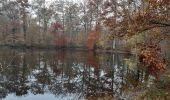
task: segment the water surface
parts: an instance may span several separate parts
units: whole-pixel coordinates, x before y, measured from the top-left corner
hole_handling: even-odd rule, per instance
[[[130,99],[134,95],[145,88],[142,87],[149,87],[152,83],[153,77],[148,74],[142,69],[138,68],[136,63],[136,59],[134,55],[115,53],[99,53],[83,51],[63,50],[50,51],[28,50],[18,50],[4,49],[0,49],[0,98],[4,100],[82,100],[87,99],[92,100],[105,98],[108,99]]]

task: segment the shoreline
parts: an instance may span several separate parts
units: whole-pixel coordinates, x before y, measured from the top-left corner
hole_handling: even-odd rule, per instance
[[[134,54],[129,51],[121,50],[107,49],[90,49],[83,47],[60,47],[51,45],[47,46],[35,45],[28,46],[30,45],[0,45],[0,49],[6,48],[9,49],[24,50],[53,50],[51,51],[55,50],[54,51],[58,50],[62,50],[66,51],[68,50],[83,51],[90,52],[105,53],[119,53]]]

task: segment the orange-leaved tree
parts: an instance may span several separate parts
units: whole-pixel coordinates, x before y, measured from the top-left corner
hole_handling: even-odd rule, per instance
[[[137,45],[134,47],[139,48],[136,46],[139,46],[140,51],[138,55],[140,62],[145,66],[150,69],[159,70],[163,70],[168,66],[165,60],[161,54],[161,48],[158,49],[160,42],[166,38],[170,36],[168,33],[167,27],[170,27],[170,15],[169,17],[170,9],[170,0],[136,0],[131,0],[123,1],[115,0],[109,1],[111,0],[107,0],[104,4],[104,8],[102,16],[102,20],[105,25],[109,27],[110,31],[112,31],[112,36],[123,37],[130,38],[135,36],[135,37],[140,34],[152,35],[155,38],[151,38],[148,40],[146,40],[140,45],[135,44]],[[158,29],[161,31],[154,31]]]
[[[147,67],[150,74],[157,75],[158,72],[162,70],[165,70],[167,66],[168,66],[166,61],[165,59],[161,57],[161,49],[159,45],[154,41],[148,41],[150,42],[146,42],[140,45],[141,49],[141,52],[139,54],[139,60],[143,65]]]
[[[97,24],[95,30],[96,31],[91,32],[88,37],[87,40],[87,41],[86,45],[88,49],[94,49],[95,44],[97,41],[98,40],[99,40],[101,32],[100,25],[101,24]]]
[[[59,47],[67,47],[67,38],[64,36],[59,36],[61,37],[56,37],[54,41],[54,44]]]

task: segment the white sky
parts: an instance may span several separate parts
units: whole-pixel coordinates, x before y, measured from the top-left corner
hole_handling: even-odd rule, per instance
[[[70,1],[77,2],[81,2],[83,0],[64,0],[66,1]],[[47,2],[52,2],[56,0],[54,0],[44,0]],[[33,0],[28,0],[31,1]]]
[[[58,1],[56,0],[45,0],[46,4],[47,5],[51,5],[49,4],[55,1]],[[83,1],[84,0],[62,0],[65,1],[71,1],[77,3],[79,3]],[[27,1],[32,2],[34,0],[29,0]]]

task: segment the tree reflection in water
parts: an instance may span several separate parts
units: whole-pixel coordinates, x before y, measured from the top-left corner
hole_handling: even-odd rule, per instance
[[[8,98],[8,94],[15,94],[18,96],[29,95],[30,92],[35,95],[40,94],[53,94],[57,97],[58,96],[63,97],[67,96],[79,99],[80,98],[90,99],[101,98],[106,96],[109,98],[129,98],[132,92],[136,89],[142,89],[143,85],[148,85],[150,78],[148,74],[142,69],[135,67],[134,69],[130,69],[128,65],[124,61],[125,58],[133,59],[133,55],[118,54],[106,53],[99,53],[101,54],[91,52],[75,51],[32,51],[26,50],[28,51],[14,50],[2,49],[0,52],[0,63],[1,67],[0,80],[0,98]]]

